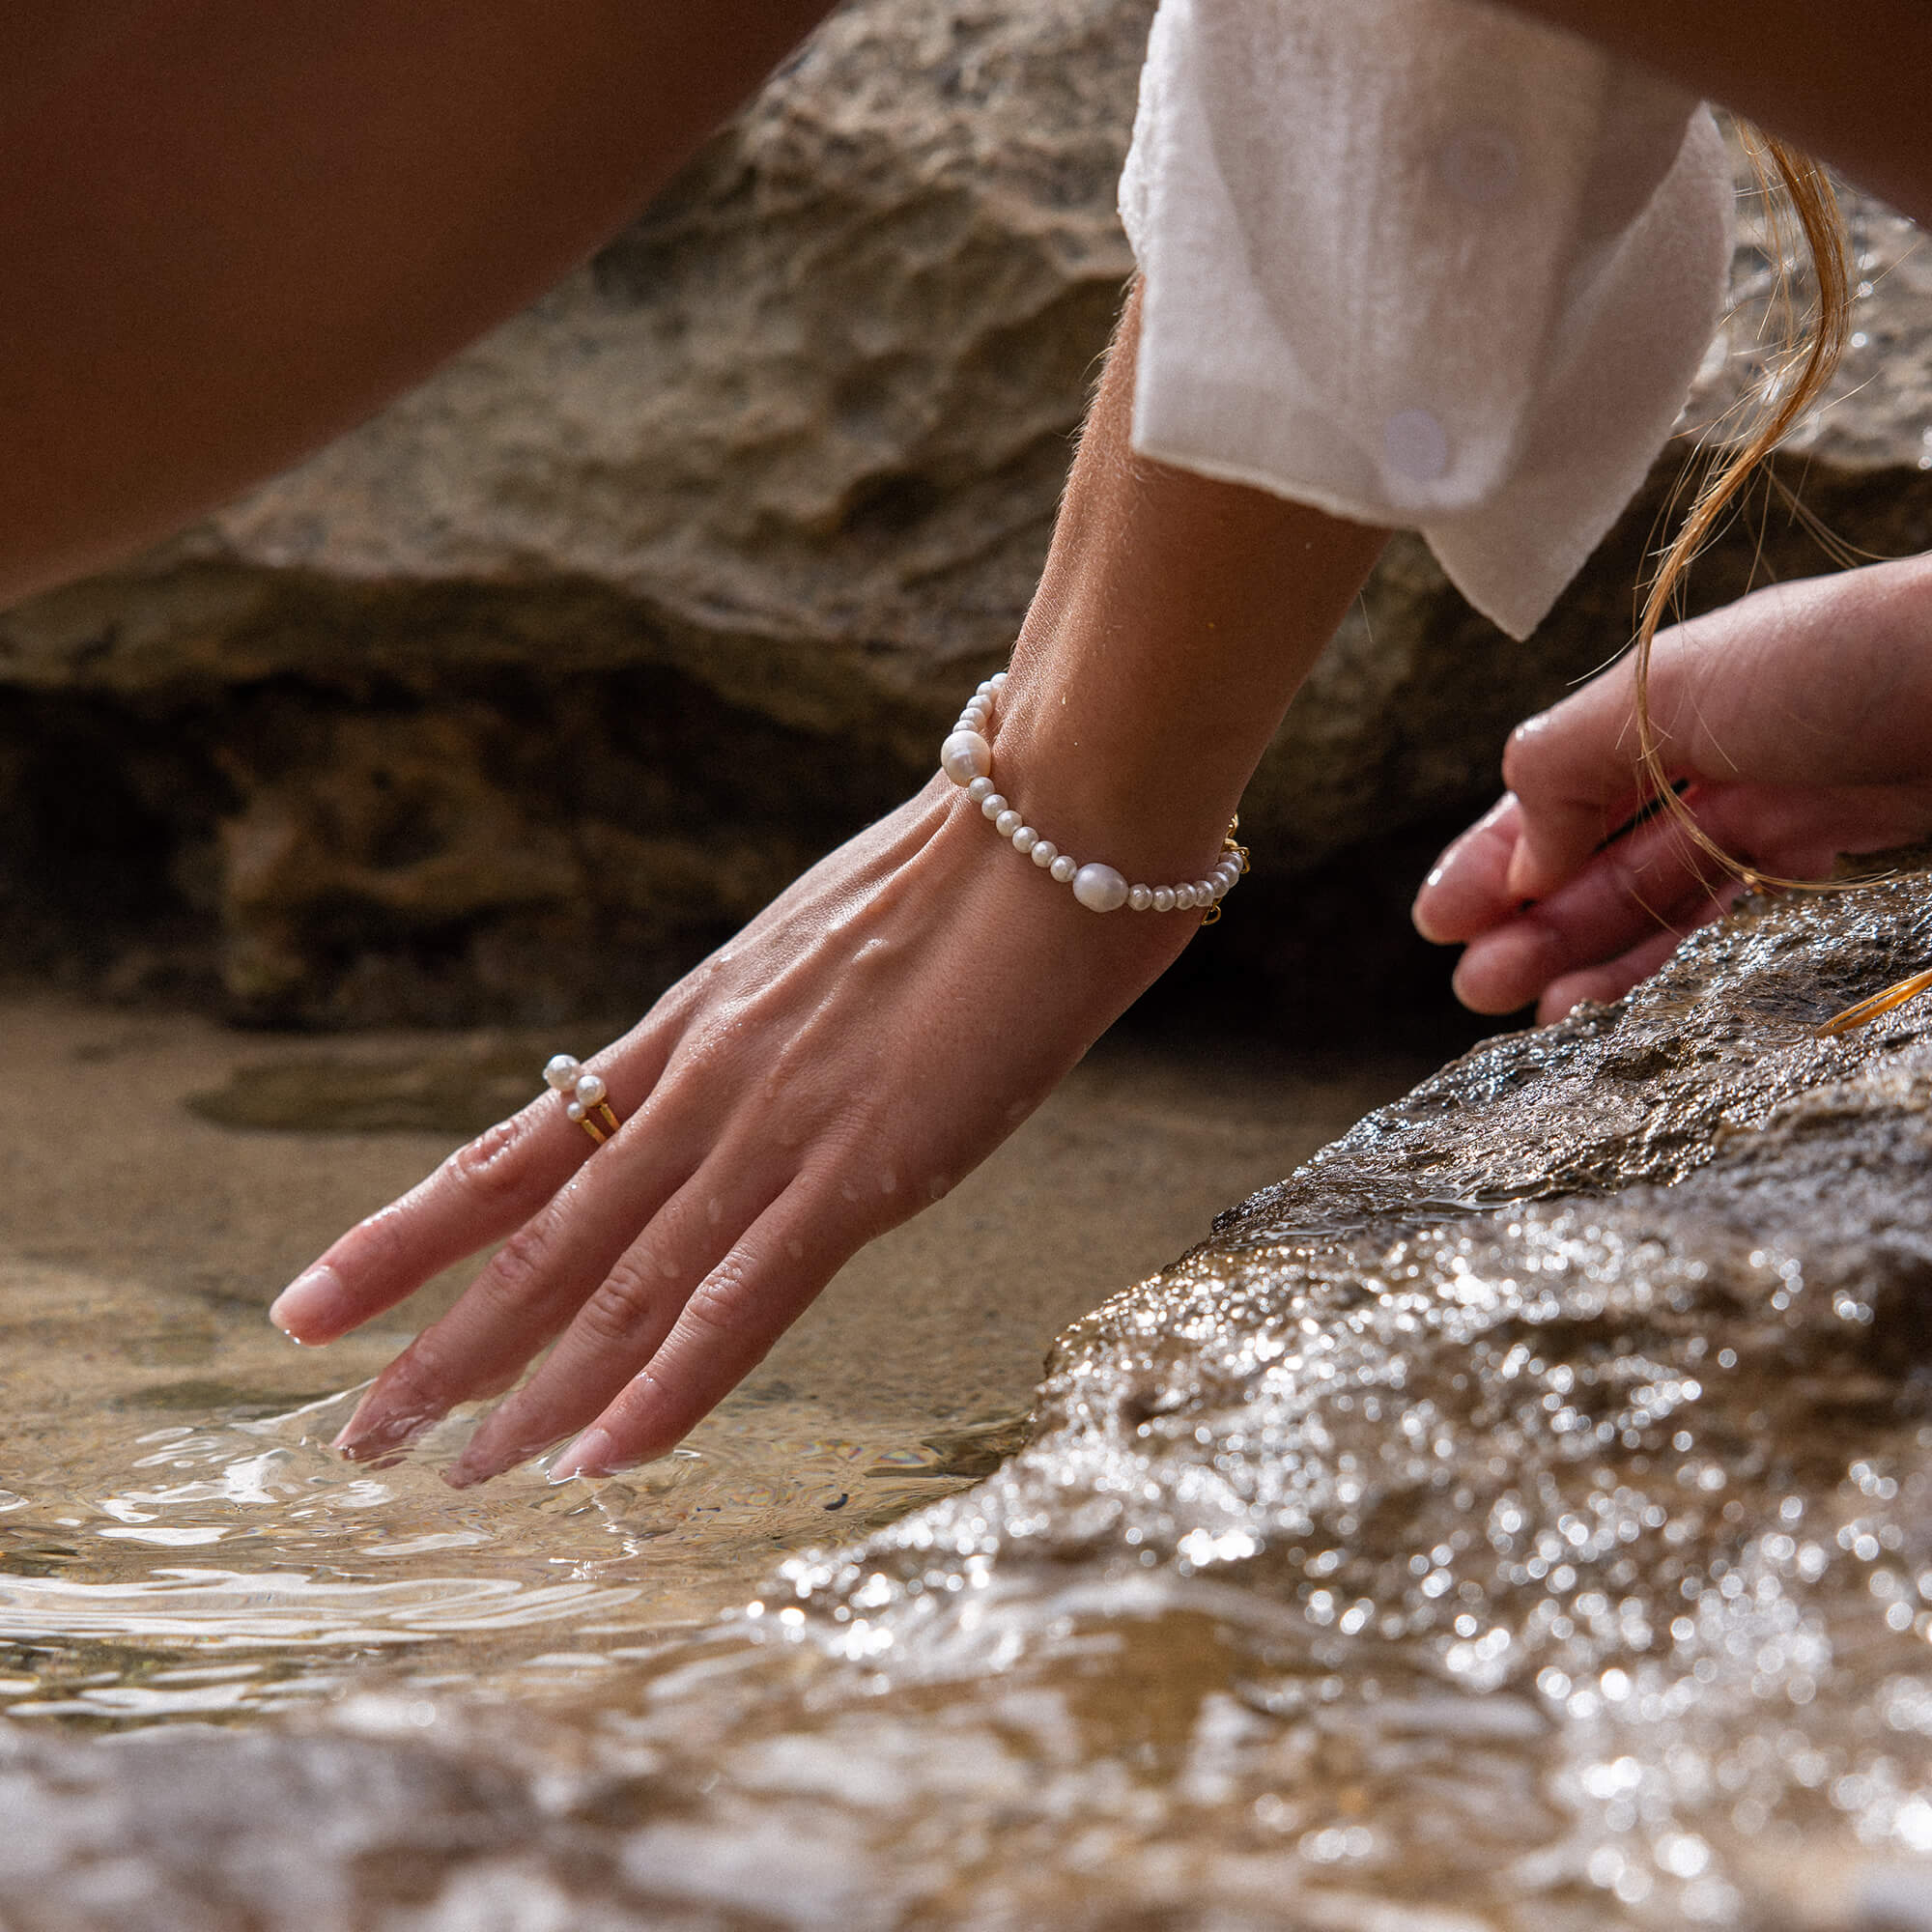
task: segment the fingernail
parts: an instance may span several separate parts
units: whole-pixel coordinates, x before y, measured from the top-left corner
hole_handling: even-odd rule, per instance
[[[603,1428],[592,1426],[563,1451],[549,1472],[549,1482],[560,1483],[581,1475],[601,1475],[609,1473],[614,1460],[614,1442]]]
[[[361,1399],[348,1420],[329,1444],[331,1451],[347,1454],[365,1432],[361,1426],[364,1417],[369,1411],[376,1392],[373,1387]]]
[[[320,1264],[299,1275],[276,1297],[267,1314],[270,1322],[298,1343],[311,1335],[326,1337],[348,1325],[352,1312],[345,1285],[332,1267]]]

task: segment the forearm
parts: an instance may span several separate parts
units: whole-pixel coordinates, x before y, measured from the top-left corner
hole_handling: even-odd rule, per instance
[[[1216,851],[1222,831],[1281,716],[1371,569],[1387,535],[1248,487],[1224,483],[1135,456],[1130,441],[1139,292],[1129,301],[1083,436],[1040,588],[1021,633],[995,745],[997,783],[1030,821],[1062,847],[1153,883],[1197,877]]]
[[[1666,75],[1695,94],[1715,99],[1816,155],[1924,222],[1932,222],[1932,149],[1923,138],[1923,77],[1932,67],[1932,12],[1919,0],[1868,0],[1857,7],[1824,12],[1806,0],[1507,0],[1509,4]]]
[[[326,8],[263,7],[233,0],[124,0],[79,8],[36,2],[0,17],[0,140],[10,189],[0,205],[0,260],[7,285],[0,355],[0,602],[8,602],[173,528],[359,420],[499,318],[515,311],[621,225],[825,11],[830,0],[722,0],[691,8],[624,0],[473,0],[398,9],[386,0],[344,0]]]

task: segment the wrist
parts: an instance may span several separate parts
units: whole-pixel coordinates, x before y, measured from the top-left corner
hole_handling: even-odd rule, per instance
[[[1058,885],[1069,888],[1075,900],[1093,914],[1199,911],[1214,919],[1219,903],[1246,870],[1246,853],[1235,841],[1232,814],[1205,865],[1180,864],[1137,874],[1094,854],[1092,844],[1079,847],[1056,840],[1002,789],[992,746],[1009,708],[1008,694],[1016,688],[1005,671],[980,685],[939,750],[942,772],[1014,854]],[[1090,809],[1096,789],[1104,799],[1106,788],[1086,787]],[[1069,808],[1060,815],[1068,821],[1078,815]],[[1112,794],[1131,802],[1131,789]],[[1009,759],[1006,771],[1007,783],[1013,778]],[[1083,787],[1067,787],[1077,798]]]

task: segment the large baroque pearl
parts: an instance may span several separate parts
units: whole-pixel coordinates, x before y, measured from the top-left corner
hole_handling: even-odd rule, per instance
[[[1103,913],[1117,910],[1127,901],[1129,887],[1124,877],[1114,867],[1101,863],[1089,863],[1079,867],[1071,880],[1072,892],[1081,904],[1094,911]]]
[[[993,754],[988,741],[977,731],[954,731],[945,741],[941,749],[941,765],[946,774],[956,785],[967,786],[977,778],[990,776]]]

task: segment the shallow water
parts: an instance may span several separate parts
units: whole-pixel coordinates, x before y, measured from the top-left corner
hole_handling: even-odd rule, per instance
[[[20,1932],[188,1924],[217,1932],[614,1932],[621,1927],[1315,1928],[1315,1932],[1932,1931],[1932,1001],[1833,1042],[1812,1023],[1932,952],[1932,885],[1905,879],[1710,928],[1630,1003],[1487,1046],[1378,1112],[1222,1221],[1212,1240],[1073,1319],[1352,1112],[1350,1092],[1124,1047],[1098,1059],[994,1168],[848,1275],[687,1453],[625,1482],[547,1487],[535,1474],[454,1496],[435,1477],[464,1423],[390,1472],[345,1470],[315,1446],[350,1396],[315,1371],[369,1372],[397,1332],[298,1357],[254,1323],[270,1293],[354,1185],[387,1192],[432,1141],[285,1138],[179,1114],[211,1038],[131,1052],[115,1078],[122,1128],[82,1177],[67,1145],[21,1127],[9,1169],[60,1186],[12,1263],[8,1534],[14,1697],[0,1746],[0,1921]],[[214,1109],[230,1119],[343,1112],[341,1067],[318,1084],[275,1073]],[[365,1083],[395,1103],[464,1084],[377,1042]],[[1041,1340],[1063,1326],[1023,1448],[1009,1456]],[[56,1026],[23,1074],[56,1064]]]
[[[12,1720],[71,1731],[327,1710],[348,1695],[551,1697],[743,1600],[785,1552],[859,1535],[988,1472],[1017,1443],[1044,1350],[1064,1322],[1187,1243],[1227,1201],[1291,1165],[1414,1070],[1393,1065],[1346,1084],[1301,1078],[1284,1106],[1279,1070],[1122,1046],[1100,1053],[988,1166],[938,1208],[859,1259],[734,1399],[673,1456],[620,1481],[551,1487],[537,1466],[459,1495],[440,1481],[475,1417],[456,1417],[389,1469],[352,1468],[326,1450],[363,1384],[422,1317],[408,1307],[325,1351],[298,1351],[262,1316],[278,1286],[347,1222],[413,1181],[457,1141],[433,1123],[478,1126],[529,1087],[549,1041],[396,1037],[281,1049],[201,1026],[34,1002],[7,1013],[0,1077],[20,1101],[0,1125],[0,1709]],[[402,1122],[401,1132],[327,1131],[334,1122]],[[461,1274],[425,1293],[425,1313],[446,1306]],[[64,1089],[83,1102],[77,1113],[43,1104]]]

